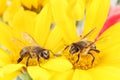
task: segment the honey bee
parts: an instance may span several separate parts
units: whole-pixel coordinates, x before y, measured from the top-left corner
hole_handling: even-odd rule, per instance
[[[93,59],[92,59],[91,63],[92,65],[95,59],[95,57],[91,52],[91,51],[95,51],[97,53],[101,52],[100,51],[96,49],[96,47],[95,42],[91,41],[86,39],[87,36],[92,33],[95,29],[95,28],[90,31],[83,37],[82,38],[80,41],[72,43],[64,48],[65,51],[69,46],[69,50],[68,48],[69,52],[69,54],[73,54],[71,55],[76,54],[79,52],[78,56],[76,57],[78,57],[75,63],[77,63],[80,59],[80,55],[87,55],[87,54],[91,55]]]
[[[26,66],[28,66],[29,59],[34,57],[37,58],[38,64],[39,62],[40,57],[44,58],[45,59],[49,59],[50,57],[50,55],[49,50],[43,48],[39,46],[26,46],[28,47],[24,47],[20,52],[20,57],[17,61],[17,63],[21,62],[22,61],[24,57],[28,57],[26,62]]]
[[[50,52],[54,54],[51,50],[46,49],[39,46],[38,45],[36,41],[27,33],[24,32],[22,35],[23,39],[27,41],[28,43],[33,44],[35,45],[31,46],[26,46],[20,50],[20,58],[18,58],[17,63],[20,63],[23,59],[23,58],[27,57],[26,66],[28,66],[29,60],[32,58],[36,58],[38,63],[41,62],[39,61],[41,57],[42,58],[46,60],[48,60],[50,57]],[[19,42],[21,41],[14,39],[16,38],[11,39],[15,42],[15,41],[19,41]]]

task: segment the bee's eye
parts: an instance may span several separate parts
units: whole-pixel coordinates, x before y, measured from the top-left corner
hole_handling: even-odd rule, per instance
[[[47,51],[42,51],[41,53],[41,57],[45,58],[46,59],[50,58],[49,57],[49,52]]]
[[[75,53],[79,51],[79,48],[77,47],[78,46],[72,45],[69,51],[71,54]]]

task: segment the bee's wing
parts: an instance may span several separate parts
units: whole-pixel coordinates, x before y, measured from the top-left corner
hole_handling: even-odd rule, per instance
[[[88,33],[81,38],[82,39],[89,38],[91,35],[96,29],[96,27],[94,28],[88,32]]]
[[[12,43],[14,44],[15,48],[21,49],[25,47],[27,45],[25,43],[18,39],[13,37],[14,38],[11,38]]]
[[[32,45],[38,45],[38,44],[32,36],[25,32],[22,33],[22,38],[27,42]]]

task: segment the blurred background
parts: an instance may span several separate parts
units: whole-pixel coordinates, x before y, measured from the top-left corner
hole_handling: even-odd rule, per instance
[[[120,0],[111,0],[111,5],[114,5],[112,6],[116,5],[120,5]]]
[[[83,28],[84,24],[83,21],[78,21],[76,25],[77,27],[77,32],[79,36],[81,34],[84,27]],[[119,5],[120,5],[120,0],[110,0],[112,6]]]

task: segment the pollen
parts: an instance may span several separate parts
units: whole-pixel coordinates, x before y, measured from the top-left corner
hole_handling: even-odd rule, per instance
[[[73,69],[78,69],[87,70],[94,67],[98,64],[99,64],[100,58],[101,58],[101,54],[99,53],[95,53],[97,52],[91,51],[91,53],[92,55],[94,55],[94,62],[93,60],[93,56],[92,56],[90,54],[86,54],[78,52],[73,54],[70,54],[68,50],[65,50],[63,53],[63,54],[72,64],[73,65]]]

